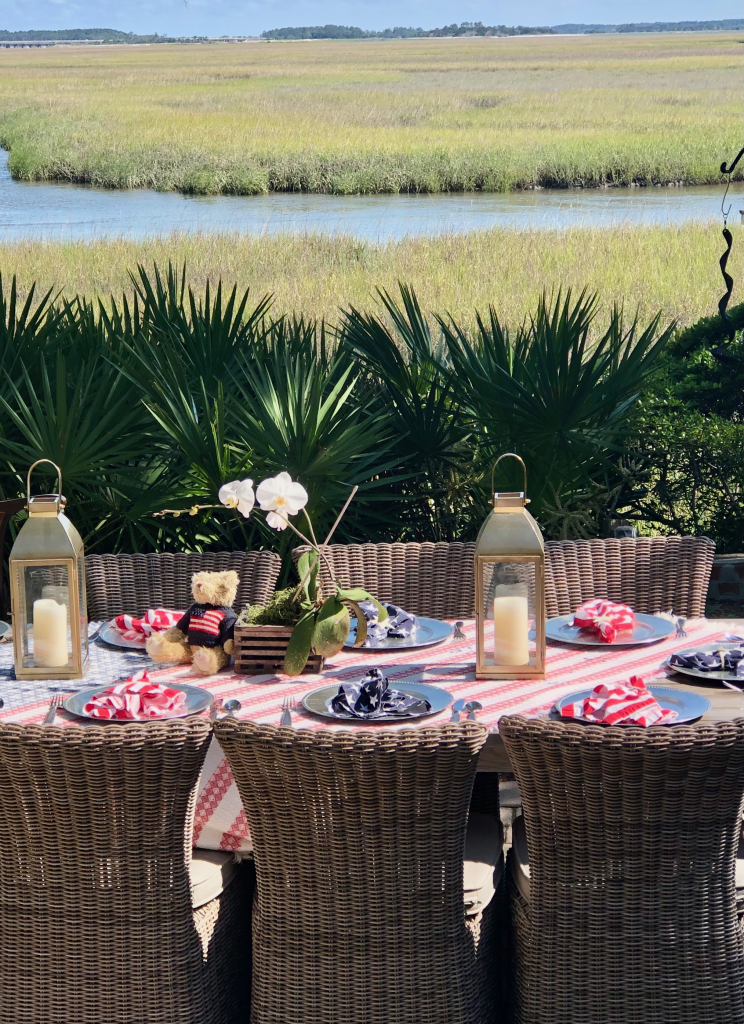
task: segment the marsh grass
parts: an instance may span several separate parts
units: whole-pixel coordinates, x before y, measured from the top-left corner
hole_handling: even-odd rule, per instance
[[[739,150],[739,89],[744,52],[739,33],[678,34],[641,36],[604,36],[292,42],[184,46],[60,48],[0,52],[0,143],[10,149],[10,168],[17,178],[69,180],[113,187],[147,187],[196,193],[258,193],[270,190],[303,190],[341,193],[401,191],[502,190],[519,187],[719,181],[719,163]]]
[[[352,238],[315,235],[255,236],[215,234],[177,235],[143,241],[123,240],[66,243],[30,241],[0,244],[0,273],[9,278],[15,273],[24,292],[36,281],[40,289],[54,288],[69,296],[106,297],[131,289],[129,273],[139,263],[186,264],[191,282],[198,289],[209,279],[251,288],[253,297],[273,293],[275,313],[296,312],[337,322],[340,307],[376,308],[376,287],[396,291],[398,280],[413,284],[425,310],[451,314],[467,323],[475,308],[485,309],[492,302],[504,321],[514,324],[535,309],[540,293],[569,288],[599,292],[602,314],[608,314],[616,302],[647,320],[660,310],[664,321],[675,319],[684,326],[714,312],[723,288],[717,261],[723,248],[719,223],[665,227],[576,228],[566,231],[519,231],[502,229],[433,238],[414,238],[378,245]],[[737,225],[730,268],[736,282],[742,281],[744,232]],[[735,289],[733,302],[743,296]]]

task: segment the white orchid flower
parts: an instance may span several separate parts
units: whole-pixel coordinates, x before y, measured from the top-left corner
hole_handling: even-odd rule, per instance
[[[266,521],[268,526],[278,531],[286,530],[288,524],[286,519],[274,512],[268,512],[266,515]]]
[[[308,500],[307,490],[300,484],[292,480],[290,474],[286,472],[281,472],[276,477],[266,479],[257,486],[256,497],[262,510],[268,513],[266,517],[267,524],[274,529],[281,530],[286,528],[286,521],[288,517],[295,515],[304,508]]]
[[[218,494],[220,502],[227,507],[236,508],[245,518],[249,517],[255,504],[255,497],[253,489],[253,482],[250,478],[240,481],[234,481],[224,484],[220,489]]]

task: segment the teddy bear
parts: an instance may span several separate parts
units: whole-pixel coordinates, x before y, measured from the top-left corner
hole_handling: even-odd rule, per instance
[[[147,654],[156,662],[191,663],[203,675],[213,675],[228,662],[234,646],[233,635],[237,616],[232,608],[238,591],[239,577],[235,571],[229,570],[220,572],[201,571],[192,576],[192,593],[195,602],[189,608],[175,626],[163,632],[151,634],[146,641]]]

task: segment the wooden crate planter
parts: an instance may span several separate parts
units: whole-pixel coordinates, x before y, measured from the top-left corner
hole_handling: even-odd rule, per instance
[[[292,627],[261,625],[254,626],[236,626],[234,630],[234,670],[237,674],[252,675],[275,673],[283,671],[283,662],[289,641],[293,631]],[[324,663],[324,658],[318,655],[311,654],[302,673],[321,673]]]

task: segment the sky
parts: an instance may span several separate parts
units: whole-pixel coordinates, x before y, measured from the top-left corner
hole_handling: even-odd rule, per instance
[[[158,33],[168,35],[256,35],[267,29],[294,25],[343,24],[377,30],[398,25],[430,28],[465,20],[496,24],[550,25],[573,22],[613,23],[621,21],[694,20],[742,17],[742,0],[627,0],[620,9],[615,3],[598,3],[594,0],[533,0],[528,9],[522,0],[503,0],[499,4],[482,0],[0,0],[0,28],[10,30],[106,27],[141,33]]]

